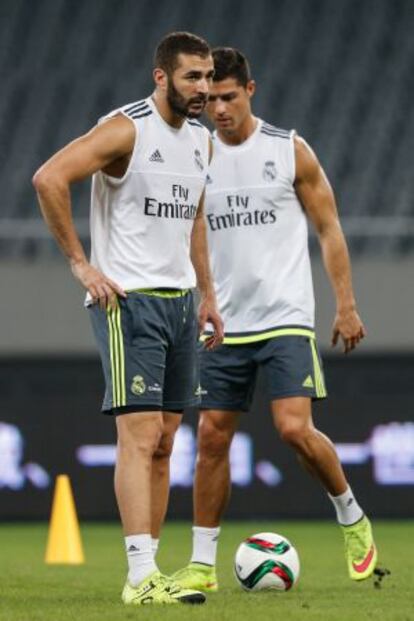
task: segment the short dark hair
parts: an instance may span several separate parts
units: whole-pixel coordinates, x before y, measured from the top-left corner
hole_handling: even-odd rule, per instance
[[[215,72],[213,78],[213,82],[218,82],[228,78],[235,78],[240,86],[246,87],[251,77],[249,64],[245,56],[240,51],[235,48],[227,47],[218,47],[212,50]]]
[[[198,36],[188,32],[172,32],[164,37],[158,45],[154,55],[154,68],[160,68],[170,75],[178,67],[178,56],[180,53],[199,56],[205,58],[211,54],[211,50],[207,42]]]

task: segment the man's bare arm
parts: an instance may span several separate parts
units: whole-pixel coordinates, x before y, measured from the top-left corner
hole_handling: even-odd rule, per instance
[[[201,298],[198,317],[200,334],[204,331],[207,321],[212,323],[214,330],[214,334],[206,342],[206,348],[212,349],[221,343],[224,335],[223,330],[223,323],[218,312],[215,293],[210,268],[208,250],[206,226],[204,215],[204,193],[203,193],[194,223],[191,238],[191,259],[196,273],[197,283]]]
[[[132,122],[120,115],[94,128],[85,135],[72,142],[54,155],[34,174],[33,183],[36,189],[42,214],[63,253],[69,261],[74,275],[89,292],[95,301],[99,300],[102,307],[113,301],[115,294],[126,295],[122,288],[89,264],[73,223],[70,193],[70,184],[88,177],[99,170],[106,169],[132,152],[135,139],[135,130]]]
[[[345,353],[351,351],[366,334],[364,326],[357,312],[352,283],[351,266],[346,241],[340,223],[332,189],[326,176],[315,154],[303,139],[295,136],[295,149],[296,169],[295,190],[300,201],[312,222],[318,235],[325,267],[334,291],[337,309],[333,327],[332,344],[336,344],[340,336],[343,340]]]

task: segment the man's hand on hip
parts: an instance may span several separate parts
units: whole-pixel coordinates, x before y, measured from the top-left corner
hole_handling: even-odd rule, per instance
[[[116,283],[107,277],[85,260],[84,262],[73,262],[71,265],[72,272],[75,277],[88,292],[91,295],[93,303],[98,303],[103,310],[109,306],[115,309],[117,301],[117,296],[126,297],[125,291]]]

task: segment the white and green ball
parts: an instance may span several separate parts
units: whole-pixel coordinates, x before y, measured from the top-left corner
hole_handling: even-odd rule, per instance
[[[236,552],[234,568],[235,575],[242,588],[248,591],[271,590],[286,591],[292,588],[299,578],[300,568],[298,553],[290,541],[283,536],[276,533],[266,532],[252,535],[241,543]]]

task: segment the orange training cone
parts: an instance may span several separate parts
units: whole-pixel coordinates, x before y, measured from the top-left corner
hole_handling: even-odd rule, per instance
[[[45,558],[45,562],[49,564],[80,564],[84,563],[84,556],[76,510],[69,478],[67,475],[59,475],[56,480],[46,552]]]

